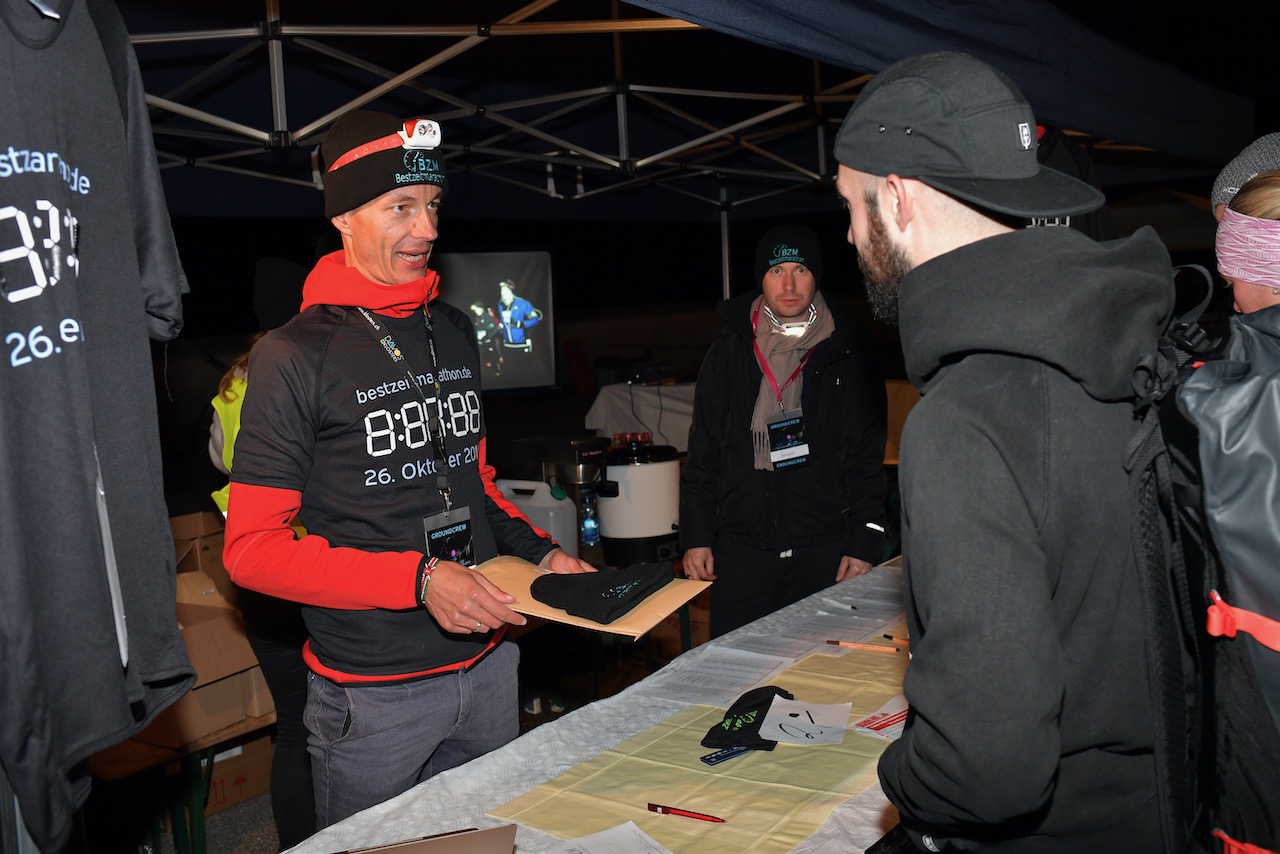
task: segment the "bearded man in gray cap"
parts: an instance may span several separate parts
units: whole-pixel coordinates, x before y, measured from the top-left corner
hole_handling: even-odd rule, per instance
[[[843,122],[836,141],[837,189],[851,212],[849,231],[877,314],[898,323],[908,376],[924,395],[906,421],[901,446],[905,600],[913,655],[903,686],[912,711],[904,735],[886,749],[878,766],[882,786],[917,845],[928,850],[1067,852],[1175,850],[1181,840],[1163,838],[1152,716],[1159,706],[1149,685],[1139,576],[1130,535],[1130,502],[1124,450],[1134,432],[1131,374],[1140,357],[1153,351],[1173,304],[1171,259],[1149,227],[1122,241],[1101,244],[1068,227],[1022,228],[1025,219],[1081,214],[1104,203],[1096,188],[1038,165],[1033,111],[1010,79],[968,55],[938,52],[894,63],[869,83]]]
[[[716,338],[699,371],[686,462],[681,473],[680,528],[684,572],[692,579],[714,581],[710,594],[710,632],[716,637],[831,585],[870,570],[884,550],[886,398],[883,381],[870,366],[855,323],[819,291],[823,263],[816,235],[807,226],[783,225],[769,231],[758,242],[755,269],[758,289],[720,304]]]
[[[515,599],[469,568],[500,553],[517,555],[556,573],[590,572],[592,567],[568,555],[498,493],[485,458],[485,425],[480,402],[480,367],[473,327],[466,314],[438,301],[438,276],[428,268],[448,179],[439,159],[440,125],[427,118],[401,120],[388,114],[355,110],[337,120],[323,144],[325,212],[342,237],[343,249],[321,258],[304,283],[301,313],[263,338],[252,350],[229,497],[225,558],[231,578],[242,586],[301,603],[309,637],[303,655],[311,671],[306,713],[319,827],[327,826],[507,742],[518,734],[516,648],[504,640],[507,624],[524,625],[526,619],[508,607]],[[289,524],[296,520],[309,533],[297,539]]]

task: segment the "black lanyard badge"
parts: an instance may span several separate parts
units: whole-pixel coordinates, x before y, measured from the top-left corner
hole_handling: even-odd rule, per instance
[[[454,562],[467,566],[475,566],[470,507],[462,506],[424,517],[424,526],[427,554],[440,560]]]
[[[403,362],[406,378],[417,391],[423,402],[423,412],[428,415],[427,432],[431,440],[436,469],[436,484],[445,509],[441,512],[423,518],[426,551],[430,556],[468,566],[475,565],[470,507],[453,507],[452,491],[448,481],[444,429],[437,415],[437,409],[428,398],[420,380],[390,336],[384,334],[383,328],[368,309],[356,308],[366,321],[372,334],[395,364]],[[439,366],[430,317],[424,306],[423,314],[436,401],[440,400]]]
[[[779,413],[768,418],[766,422],[771,461],[775,471],[803,466],[809,461],[809,447],[804,438],[804,426],[801,408],[797,408]]]

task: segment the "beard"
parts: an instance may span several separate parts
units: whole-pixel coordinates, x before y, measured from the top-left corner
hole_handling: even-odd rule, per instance
[[[902,250],[892,243],[881,217],[877,198],[869,193],[864,195],[867,213],[868,245],[857,253],[858,265],[864,276],[868,300],[876,319],[897,326],[899,311],[899,285],[913,267]]]

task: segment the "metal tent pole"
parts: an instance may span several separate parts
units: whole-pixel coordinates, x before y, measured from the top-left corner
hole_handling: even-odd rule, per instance
[[[727,202],[727,188],[722,181],[719,188],[720,211],[722,271],[722,297],[727,300],[730,296],[730,262],[729,239],[729,208]]]

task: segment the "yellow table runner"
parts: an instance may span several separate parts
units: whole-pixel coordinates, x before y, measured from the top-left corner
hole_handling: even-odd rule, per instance
[[[774,751],[755,751],[712,767],[698,759],[712,750],[699,744],[711,726],[723,720],[723,710],[696,704],[490,812],[491,817],[513,820],[564,839],[587,835],[631,820],[672,851],[723,854],[738,852],[787,852],[813,833],[837,805],[865,791],[876,779],[875,761],[888,742],[849,730],[840,745],[805,746],[779,743]],[[800,701],[815,703],[852,702],[851,722],[872,712],[900,691],[908,655],[849,650],[844,656],[811,654],[769,682],[789,690]],[[724,817],[724,824],[647,812],[650,801]]]

